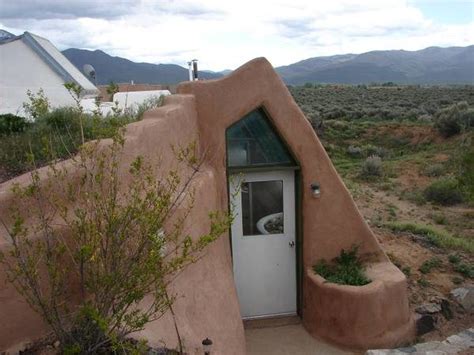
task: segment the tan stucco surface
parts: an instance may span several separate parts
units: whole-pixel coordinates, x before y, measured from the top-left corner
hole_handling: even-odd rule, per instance
[[[153,159],[161,158],[164,168],[174,163],[169,144],[186,144],[194,140],[198,142],[201,153],[206,157],[206,162],[196,181],[196,208],[188,220],[189,228],[195,236],[207,227],[207,211],[215,209],[226,210],[228,205],[226,168],[225,129],[259,106],[264,108],[301,167],[301,188],[302,238],[299,242],[302,253],[302,318],[304,326],[311,335],[332,341],[349,348],[387,347],[405,342],[414,336],[414,325],[409,311],[405,276],[389,262],[373,234],[361,216],[313,130],[281,80],[266,59],[260,58],[248,63],[223,79],[212,81],[185,82],[178,86],[178,95],[167,97],[163,107],[146,113],[144,120],[127,126],[124,166],[139,153]],[[229,236],[224,236],[206,250],[206,256],[183,272],[174,283],[173,290],[179,295],[174,307],[178,325],[187,350],[190,354],[200,351],[200,341],[207,336],[213,340],[216,354],[245,354],[245,340],[233,278]],[[338,286],[325,283],[308,269],[321,258],[331,259],[340,253],[341,248],[349,248],[354,244],[361,244],[360,251],[369,257],[372,263],[367,272],[374,282],[364,287]],[[33,314],[9,285],[0,289],[0,349],[5,349],[38,335],[44,330],[37,316]],[[177,345],[172,319],[168,315],[148,326],[141,334],[157,345],[162,338],[170,346]],[[4,215],[9,204],[8,191],[12,181],[0,185],[0,215]],[[315,181],[321,185],[321,198],[312,198],[310,186]],[[0,228],[0,247],[6,248],[9,244],[1,238],[6,233]],[[28,178],[23,176],[13,180],[22,183]],[[0,269],[0,283],[4,276]]]

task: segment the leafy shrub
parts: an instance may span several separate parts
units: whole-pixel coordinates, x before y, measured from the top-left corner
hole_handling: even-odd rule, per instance
[[[41,180],[37,171],[31,172],[31,183],[25,186],[16,185],[13,190],[16,205],[12,206],[10,224],[5,226],[13,244],[8,255],[0,254],[0,261],[5,268],[9,280],[28,303],[44,320],[60,343],[60,353],[90,354],[125,354],[138,352],[120,351],[128,345],[127,335],[143,329],[146,324],[160,317],[171,308],[175,296],[169,289],[170,283],[185,267],[199,259],[203,250],[229,228],[231,217],[225,213],[209,211],[209,231],[192,238],[184,228],[186,219],[194,205],[194,194],[191,188],[193,179],[200,172],[201,160],[196,155],[196,144],[175,150],[177,164],[184,165],[182,169],[161,171],[138,155],[124,171],[119,168],[124,140],[119,134],[110,145],[105,146],[98,142],[84,146],[76,160],[70,162],[75,170],[68,170],[68,166],[50,166],[47,181]],[[77,288],[74,306],[70,305],[71,276]],[[33,217],[26,226],[24,213]],[[28,211],[23,213],[18,206],[28,206]],[[78,179],[71,179],[71,174],[77,174]],[[146,307],[142,302],[147,297]]]
[[[419,271],[424,274],[430,273],[432,269],[437,268],[442,265],[441,259],[437,258],[438,257],[434,257],[426,261],[420,266]]]
[[[358,246],[354,246],[348,251],[342,250],[339,256],[333,259],[333,262],[330,264],[323,260],[313,266],[313,270],[328,282],[345,285],[364,286],[372,281],[366,277],[362,264],[357,255],[358,251]]]
[[[443,205],[453,205],[459,203],[463,201],[463,196],[458,183],[457,179],[453,178],[445,178],[434,182],[430,185],[424,190],[424,195],[427,200],[436,203]]]
[[[455,264],[453,268],[457,272],[468,278],[474,278],[474,266],[473,264],[461,263],[457,263],[459,264]]]
[[[361,176],[365,178],[379,177],[383,175],[383,167],[381,158],[377,156],[371,156],[367,158],[366,159],[362,165],[361,170]]]
[[[18,133],[23,132],[27,128],[29,124],[24,117],[18,116],[11,114],[0,114],[0,135],[8,135],[14,133]]]
[[[448,259],[450,263],[455,264],[456,264],[460,263],[461,259],[459,256],[460,255],[454,254],[450,254],[452,255],[449,255]]]

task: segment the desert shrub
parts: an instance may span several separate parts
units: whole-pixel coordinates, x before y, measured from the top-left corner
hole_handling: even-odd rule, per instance
[[[209,212],[209,232],[192,238],[184,229],[185,220],[194,206],[193,178],[200,172],[201,160],[196,155],[196,145],[175,149],[176,159],[181,168],[166,172],[146,162],[143,157],[137,156],[125,171],[120,170],[120,158],[123,153],[123,139],[119,134],[108,147],[98,142],[85,145],[72,163],[74,170],[68,170],[67,165],[49,166],[48,180],[41,180],[37,171],[31,172],[31,184],[22,187],[15,185],[13,191],[17,205],[12,207],[8,222],[4,222],[13,247],[9,254],[0,256],[9,280],[28,303],[44,320],[60,343],[60,353],[78,354],[133,353],[125,350],[130,344],[126,336],[142,329],[148,323],[160,317],[171,307],[176,296],[169,291],[169,284],[185,267],[199,259],[205,247],[217,239],[229,227],[231,220],[227,213]],[[77,302],[70,304],[70,287],[77,285]],[[31,219],[27,225],[20,207],[26,205]],[[142,302],[146,295],[148,301],[145,307]]]
[[[454,263],[453,269],[457,272],[461,274],[465,277],[473,279],[474,277],[474,266],[473,264],[461,263],[463,262],[455,264]]]
[[[386,149],[382,147],[376,146],[369,144],[368,144],[363,147],[364,153],[367,157],[373,156],[377,156],[381,158],[383,158],[387,156],[388,155],[388,151]]]
[[[461,259],[459,255],[457,254],[450,254],[448,257],[449,262],[453,264],[457,264],[461,262]]]
[[[363,152],[361,147],[350,145],[347,149],[347,154],[352,157],[362,157]]]
[[[423,114],[421,115],[416,119],[420,122],[425,123],[432,123],[433,121],[433,117],[431,115],[427,114]]]
[[[417,206],[421,206],[425,204],[427,202],[423,192],[417,189],[412,189],[414,190],[408,190],[402,191],[401,195],[400,196],[401,198],[409,201],[417,205]]]
[[[445,215],[441,213],[434,213],[430,215],[432,216],[431,217],[436,224],[444,225],[447,224],[447,219]]]
[[[362,165],[360,175],[364,178],[368,178],[379,177],[383,175],[383,166],[381,158],[377,156],[369,156],[364,162]]]
[[[464,142],[459,147],[456,161],[457,171],[457,179],[459,183],[459,187],[466,199],[472,202],[474,201],[474,137],[470,137]]]
[[[24,117],[18,116],[11,114],[0,114],[0,135],[8,135],[14,133],[19,133],[24,131],[28,127],[29,123]]]
[[[332,263],[329,263],[324,260],[322,260],[313,267],[314,272],[322,276],[328,282],[345,285],[364,286],[372,281],[366,277],[362,263],[358,256],[358,246],[353,246],[350,250],[346,251],[343,249],[338,257],[333,259]]]
[[[419,269],[420,272],[424,274],[430,273],[434,268],[438,268],[441,266],[442,262],[438,257],[434,257],[430,259],[423,262]]]
[[[446,178],[435,181],[424,190],[424,195],[427,200],[438,204],[445,205],[453,205],[459,203],[463,201],[463,196],[458,183],[457,179],[453,178]]]
[[[438,177],[444,174],[445,170],[444,164],[436,163],[434,164],[429,165],[424,169],[423,174],[430,177]]]
[[[336,130],[345,130],[349,128],[349,124],[347,122],[340,120],[334,119],[330,119],[327,121],[325,121],[326,126],[332,128]]]
[[[448,137],[455,135],[459,133],[464,129],[474,126],[474,110],[470,109],[466,102],[460,102],[446,108],[442,109],[436,113],[434,121],[435,121],[435,126],[438,130],[443,136]]]

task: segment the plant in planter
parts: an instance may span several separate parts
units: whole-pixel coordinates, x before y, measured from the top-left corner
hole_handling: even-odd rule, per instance
[[[359,247],[354,245],[350,250],[346,251],[342,248],[340,255],[332,260],[331,264],[323,259],[313,266],[313,270],[328,282],[345,285],[362,286],[371,282],[371,280],[365,275],[363,266],[361,261],[357,254]]]

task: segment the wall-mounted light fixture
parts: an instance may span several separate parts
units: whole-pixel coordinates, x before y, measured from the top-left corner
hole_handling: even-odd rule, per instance
[[[320,184],[315,182],[313,183],[312,183],[310,187],[311,187],[312,195],[315,198],[319,198],[321,194]]]
[[[212,344],[213,344],[211,340],[210,339],[206,337],[207,338],[203,340],[202,343],[204,354],[205,355],[210,355],[211,353]]]

